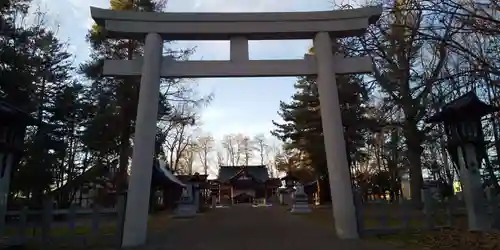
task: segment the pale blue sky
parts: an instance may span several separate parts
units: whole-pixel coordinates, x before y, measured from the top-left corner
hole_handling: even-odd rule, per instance
[[[296,78],[228,78],[224,79],[197,79],[200,94],[214,93],[215,97],[213,103],[202,112],[203,130],[212,133],[217,139],[228,133],[241,133],[252,135],[259,133],[268,134],[273,127],[271,121],[278,118],[277,112],[280,100],[289,100],[294,91],[293,86]],[[85,36],[92,23],[89,13],[89,7],[93,6],[105,8],[109,7],[109,0],[35,0],[48,14],[46,18],[51,26],[55,27],[59,26],[59,35],[61,39],[68,40],[71,45],[71,50],[76,56],[76,64],[86,59],[88,54],[88,46],[85,40]],[[307,11],[330,10],[333,5],[331,0],[168,0],[167,11],[172,12],[240,12]],[[298,40],[300,41],[250,41],[250,59],[283,59],[302,58],[312,41]],[[212,41],[202,42],[178,42],[173,46],[184,47],[198,47],[191,59],[218,60],[224,60],[229,59],[229,43]]]

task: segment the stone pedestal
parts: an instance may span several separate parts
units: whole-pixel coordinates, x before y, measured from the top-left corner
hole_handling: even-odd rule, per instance
[[[212,209],[215,209],[217,206],[217,197],[216,195],[212,195],[211,200],[211,205]]]
[[[491,229],[491,221],[488,214],[486,199],[482,187],[481,176],[478,168],[479,164],[477,161],[477,157],[475,148],[473,144],[467,144],[458,148],[460,170],[461,174],[461,180],[463,184],[463,192],[467,210],[469,230],[474,231],[483,231]]]
[[[306,193],[305,193],[302,185],[298,185],[300,186],[297,186],[297,189],[294,194],[293,204],[292,206],[291,213],[310,213],[311,211],[311,207],[309,203],[308,202],[308,198]]]
[[[496,203],[496,197],[494,188],[491,184],[490,186],[487,186],[484,190],[485,195],[488,205],[488,213],[490,214],[494,214],[495,210],[499,208],[498,207]]]
[[[197,213],[198,208],[196,205],[195,200],[193,196],[193,189],[192,185],[188,185],[183,191],[180,201],[179,200],[178,206],[174,213],[174,217],[179,218],[185,218],[194,217]]]
[[[194,205],[196,207],[196,211],[199,212],[201,207],[200,195],[199,184],[193,184],[192,187],[192,193]]]
[[[433,200],[432,193],[429,187],[424,186],[421,190],[421,195],[423,203],[423,214],[426,215],[431,215],[433,212],[433,208],[435,204],[435,200]]]

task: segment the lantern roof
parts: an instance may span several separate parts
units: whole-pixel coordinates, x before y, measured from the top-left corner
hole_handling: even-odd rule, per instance
[[[299,179],[291,172],[293,171],[288,171],[286,175],[287,176],[285,176],[280,179],[286,181],[289,180],[298,181]]]
[[[462,121],[467,120],[476,119],[495,112],[500,110],[496,107],[485,103],[479,99],[475,92],[471,91],[452,101],[443,106],[440,112],[429,118],[426,122],[434,123],[455,121]]]

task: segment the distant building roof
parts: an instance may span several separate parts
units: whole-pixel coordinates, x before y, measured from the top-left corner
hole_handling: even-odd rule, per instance
[[[164,161],[155,160],[153,168],[153,179],[155,183],[160,183],[171,182],[180,186],[185,187],[186,185],[173,174],[168,168],[167,163],[166,165]]]
[[[180,174],[175,176],[183,183],[196,182],[207,182],[208,176],[209,175],[207,175],[196,173],[192,174]]]
[[[253,166],[220,166],[217,180],[222,183],[229,181],[240,174],[240,173],[245,172],[256,180],[262,182],[266,182],[269,178],[269,174],[266,166],[262,165],[255,165]]]
[[[84,184],[88,182],[112,182],[109,170],[106,166],[93,166],[88,169],[71,180],[65,183],[63,186],[52,191],[52,193],[57,194],[61,192],[70,192],[71,190],[75,190],[79,188]],[[167,183],[172,183],[180,186],[185,187],[185,184],[180,181],[171,171],[166,168],[165,164],[161,164],[158,160],[155,160],[153,164],[152,179],[152,185],[161,185]],[[101,177],[105,177],[104,179]]]
[[[52,195],[58,195],[62,193],[68,193],[74,191],[79,188],[84,184],[88,182],[101,182],[100,177],[107,176],[109,170],[103,165],[93,166],[89,168],[82,173],[76,176],[71,180],[67,181],[64,185],[51,191]],[[104,183],[108,180],[103,180]]]

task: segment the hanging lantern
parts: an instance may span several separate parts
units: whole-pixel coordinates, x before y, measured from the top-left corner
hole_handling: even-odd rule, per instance
[[[481,121],[482,117],[497,111],[496,107],[487,104],[481,101],[474,92],[470,92],[445,105],[440,112],[430,118],[427,122],[434,123],[443,123],[445,128],[445,133],[447,137],[447,149],[454,163],[455,163],[458,167],[463,160],[466,168],[478,168],[481,166],[470,166],[471,164],[465,158],[465,151],[464,146],[468,144],[474,145],[477,153],[477,162],[480,163],[484,156],[484,139]]]

